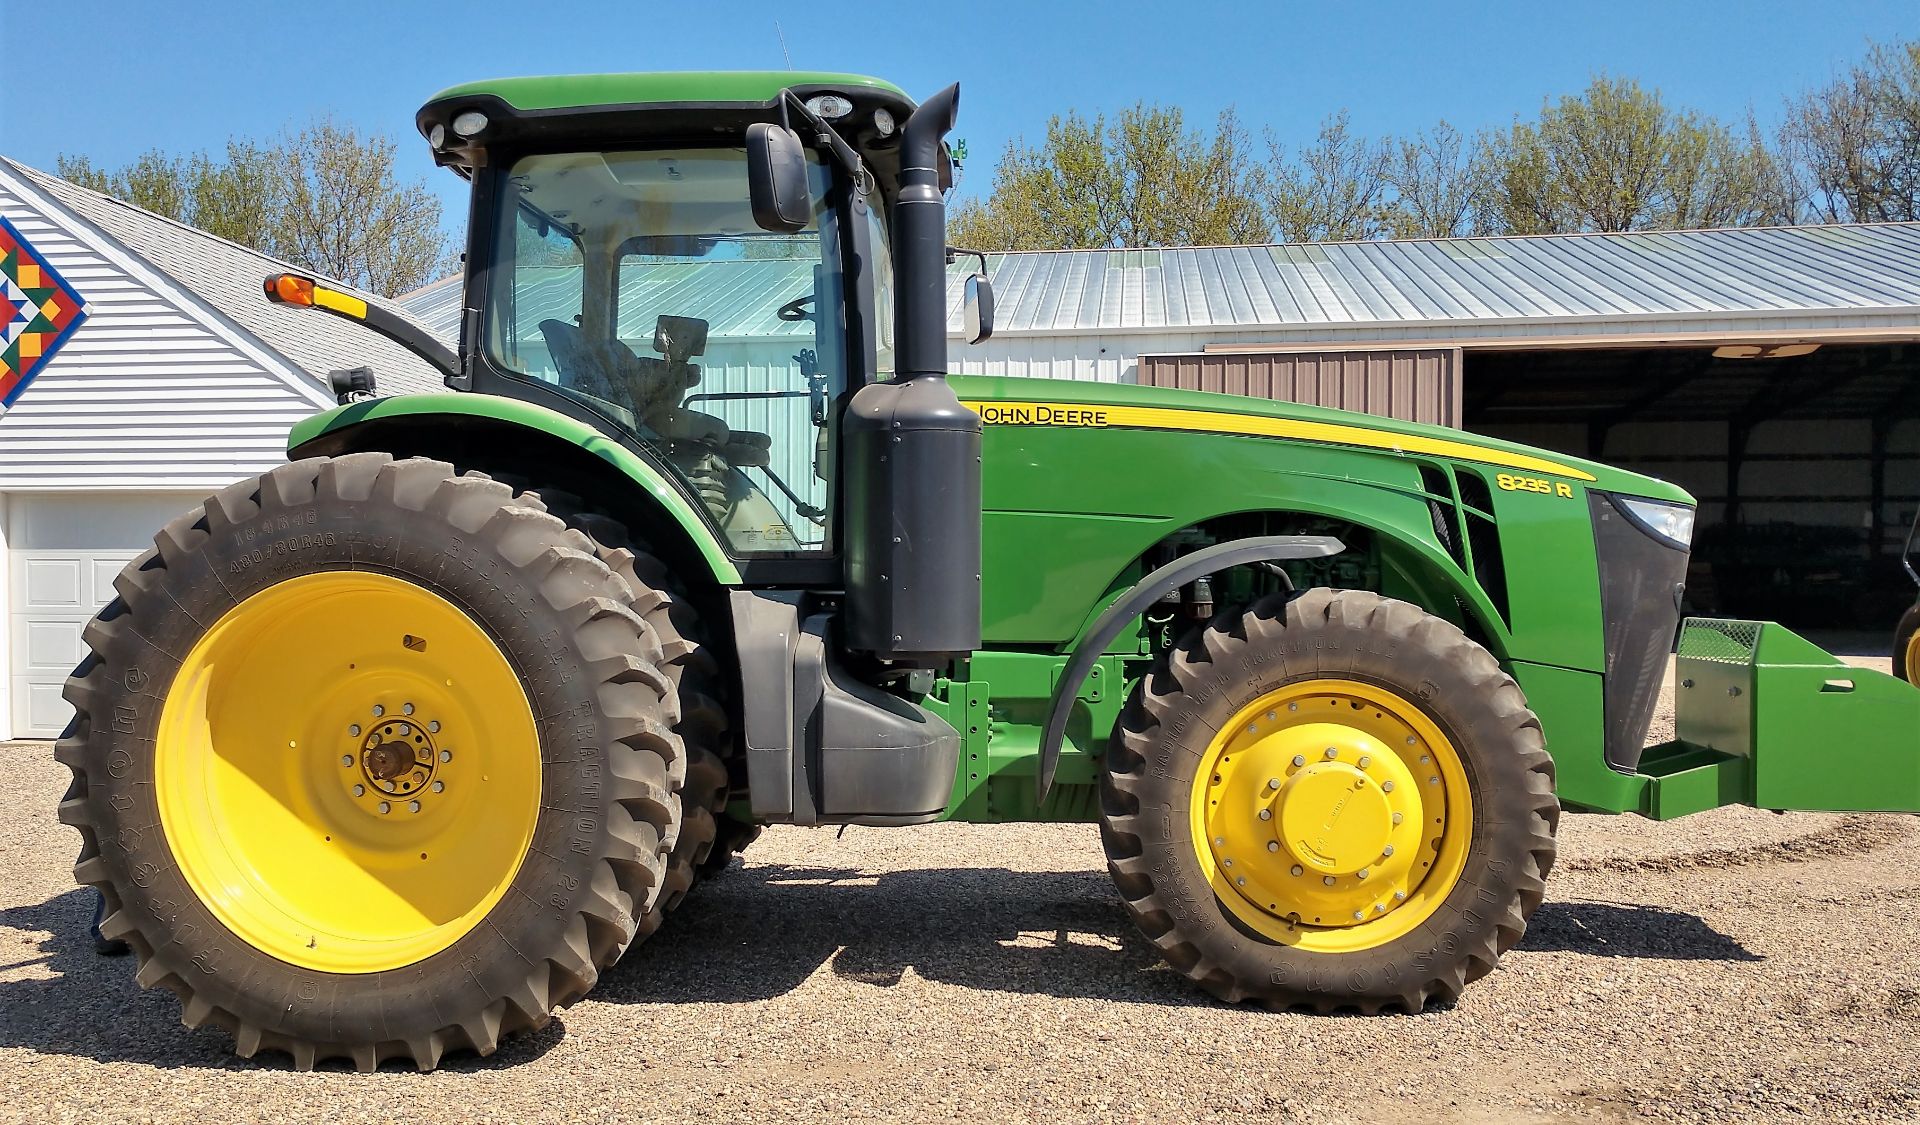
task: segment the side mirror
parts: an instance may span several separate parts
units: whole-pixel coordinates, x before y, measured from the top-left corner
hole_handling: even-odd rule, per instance
[[[969,275],[965,283],[964,308],[964,328],[968,344],[979,344],[992,336],[994,325],[994,297],[990,279],[983,273]]]
[[[799,137],[789,129],[772,123],[754,123],[747,128],[746,145],[751,207],[756,224],[769,232],[792,233],[804,230],[813,216],[804,149]]]

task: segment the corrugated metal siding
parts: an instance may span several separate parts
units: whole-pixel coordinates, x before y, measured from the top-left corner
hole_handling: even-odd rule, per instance
[[[0,174],[0,210],[89,304],[90,316],[0,421],[0,489],[150,489],[214,488],[284,461],[284,436],[291,425],[320,407],[234,338],[214,328],[171,286],[91,243]]]
[[[1144,385],[1201,390],[1337,408],[1438,425],[1460,426],[1461,392],[1459,354],[1457,349],[1427,349],[1284,353],[1218,353],[1142,356],[1139,361],[1139,382]]]

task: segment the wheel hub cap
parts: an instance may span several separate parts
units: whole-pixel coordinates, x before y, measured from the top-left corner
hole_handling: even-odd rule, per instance
[[[1386,689],[1351,681],[1312,680],[1270,692],[1246,706],[1208,748],[1195,784],[1194,830],[1203,865],[1223,905],[1260,931],[1288,943],[1336,950],[1381,944],[1418,925],[1450,891],[1462,865],[1472,817],[1464,773],[1449,740],[1421,709]]]

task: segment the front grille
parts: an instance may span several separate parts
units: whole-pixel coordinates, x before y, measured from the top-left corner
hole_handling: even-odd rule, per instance
[[[1589,501],[1596,545],[1605,639],[1604,714],[1604,754],[1609,766],[1626,773],[1637,769],[1678,624],[1688,553],[1665,545],[1642,530],[1620,510],[1608,494],[1590,490]]]

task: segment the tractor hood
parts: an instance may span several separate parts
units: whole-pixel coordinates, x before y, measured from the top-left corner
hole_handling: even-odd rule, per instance
[[[1572,456],[1450,428],[1326,408],[1221,393],[1102,383],[1002,377],[955,376],[950,380],[958,396],[981,415],[986,426],[1004,425],[1135,428],[1275,439],[1367,449],[1473,463],[1547,480],[1550,484],[1575,483],[1597,490],[1690,505],[1696,502],[1685,490],[1664,481]]]

